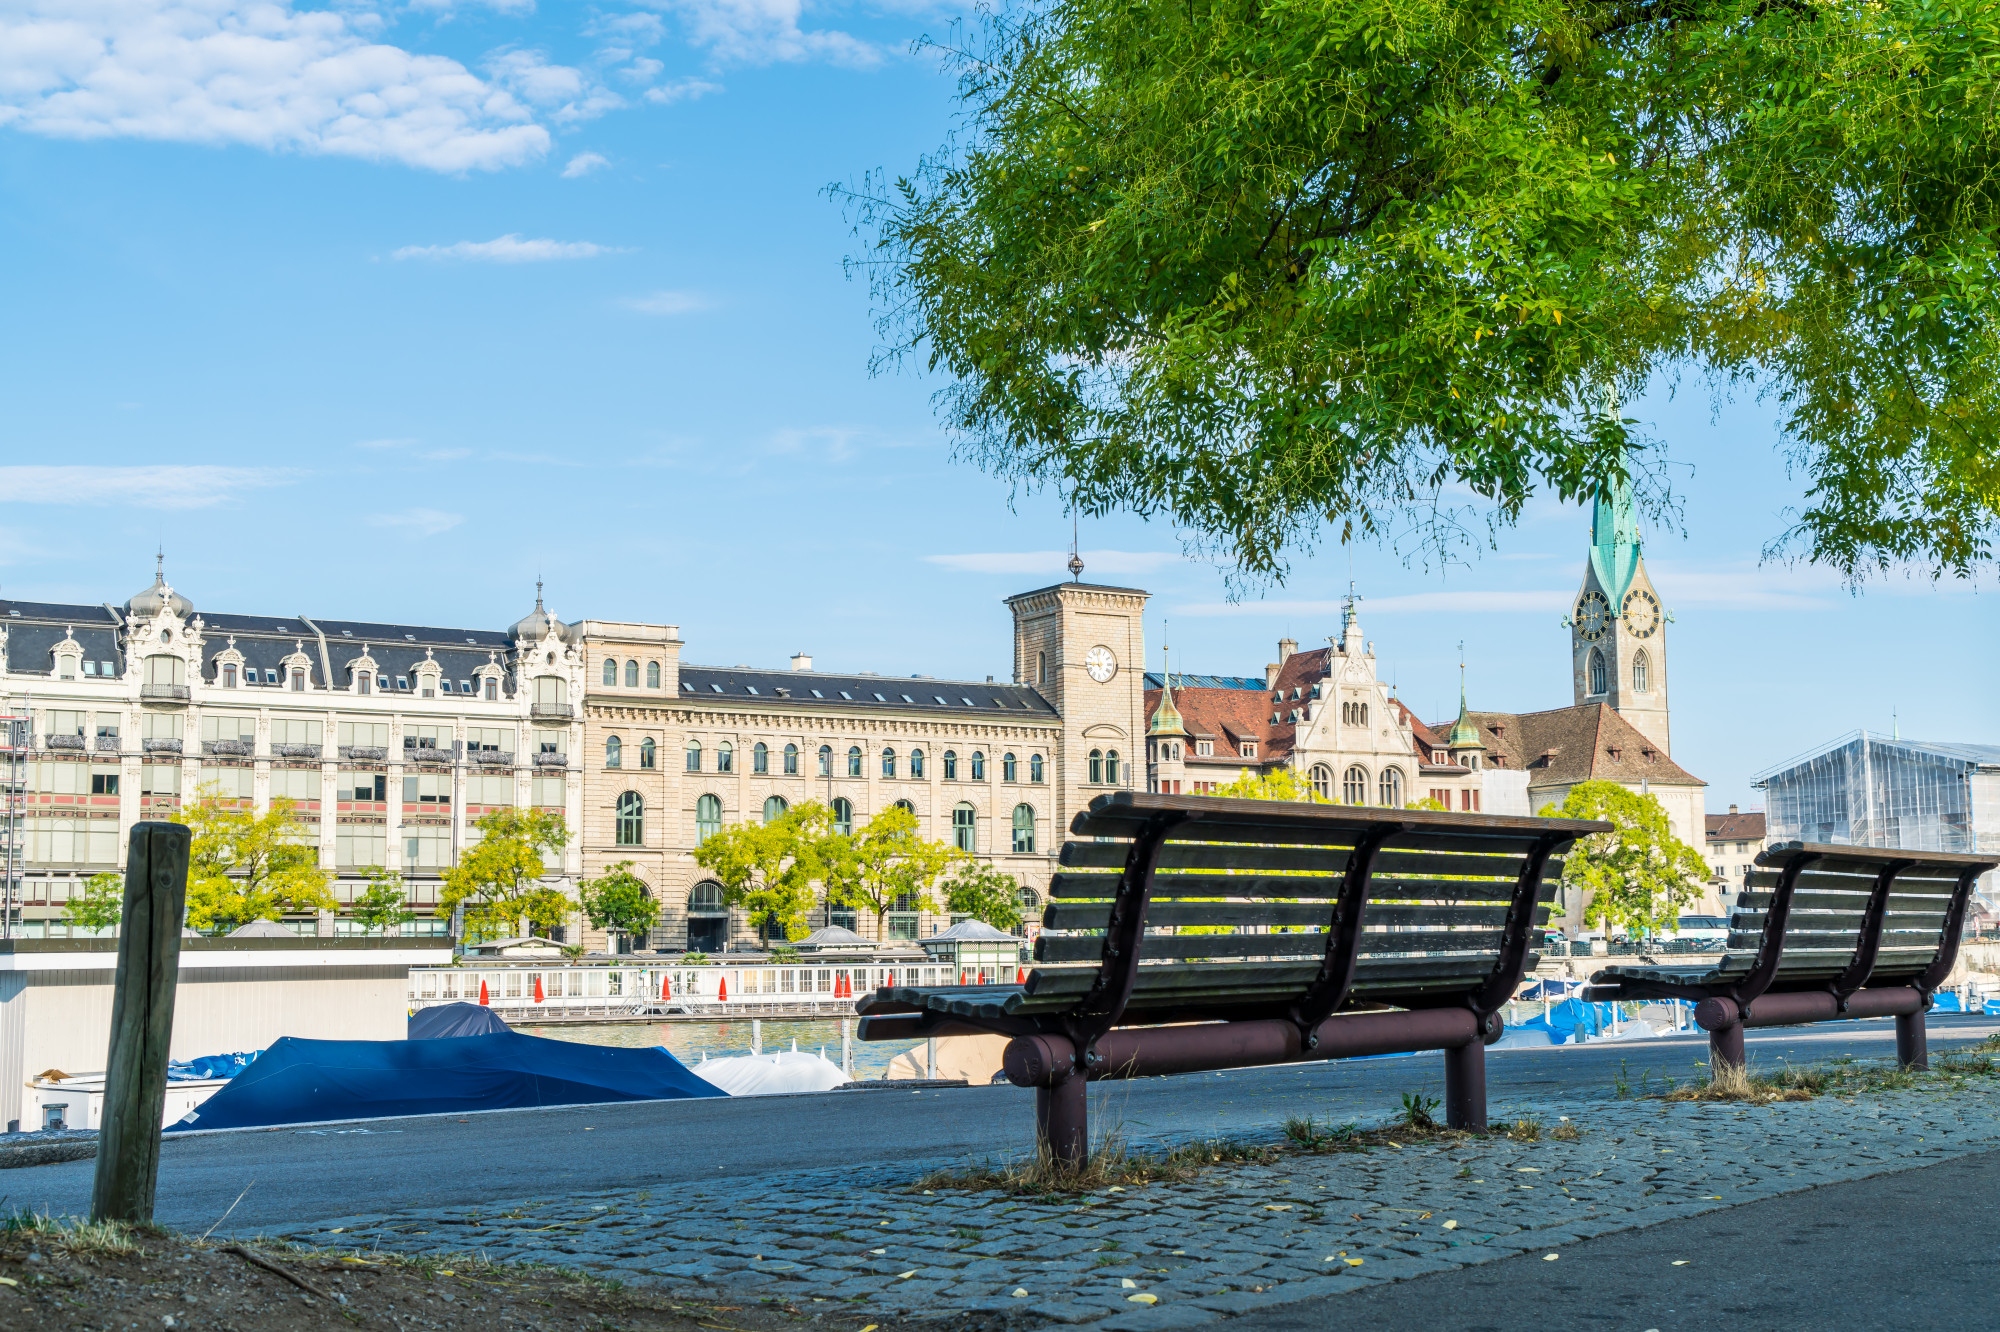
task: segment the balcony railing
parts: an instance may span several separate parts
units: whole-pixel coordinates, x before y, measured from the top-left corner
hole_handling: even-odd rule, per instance
[[[534,767],[567,768],[567,755],[562,753],[538,752],[533,756]]]
[[[142,701],[171,701],[186,702],[191,698],[189,686],[184,685],[142,683],[140,695]]]
[[[367,761],[386,762],[388,754],[387,746],[360,746],[344,745],[338,747],[339,758]]]
[[[574,714],[570,705],[536,703],[531,705],[531,719],[558,719],[567,720],[572,718]]]
[[[216,740],[203,742],[203,750],[205,754],[220,756],[251,757],[254,753],[254,742],[239,740]]]
[[[81,752],[85,749],[85,739],[82,735],[53,734],[44,736],[44,747],[50,750],[65,750]]]
[[[96,752],[115,754],[121,752],[121,745],[120,736],[114,735],[102,735],[95,737],[94,748]]]
[[[146,753],[159,753],[182,754],[183,742],[180,738],[157,737],[142,739],[142,750]]]
[[[317,760],[321,757],[322,746],[318,744],[290,743],[273,743],[272,752],[275,757]]]
[[[406,746],[403,752],[404,762],[411,763],[443,765],[451,762],[453,756],[451,750],[422,746]]]
[[[469,751],[469,757],[475,762],[483,766],[493,766],[512,767],[515,755],[511,752],[485,749]]]

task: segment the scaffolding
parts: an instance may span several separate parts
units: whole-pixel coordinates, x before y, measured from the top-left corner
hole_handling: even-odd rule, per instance
[[[0,939],[12,940],[20,935],[20,916],[26,856],[26,806],[32,724],[28,715],[0,715]]]

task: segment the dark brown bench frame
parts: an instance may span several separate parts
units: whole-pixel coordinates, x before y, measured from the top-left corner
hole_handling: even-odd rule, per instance
[[[1711,1068],[1745,1065],[1744,1028],[1802,1024],[1851,1018],[1893,1016],[1896,1021],[1898,1063],[1905,1068],[1928,1068],[1927,1036],[1924,1021],[1935,991],[1948,979],[1955,963],[1969,901],[1978,876],[2000,864],[2000,857],[1861,846],[1789,842],[1770,846],[1754,859],[1758,868],[1776,871],[1768,905],[1754,909],[1763,916],[1754,959],[1743,974],[1691,979],[1668,967],[1649,973],[1633,968],[1611,967],[1595,974],[1584,998],[1597,1001],[1660,998],[1695,1001],[1696,1024],[1710,1033]],[[1852,956],[1835,976],[1786,976],[1786,947],[1800,876],[1807,870],[1859,870],[1875,877],[1854,929]],[[1899,877],[1913,870],[1929,870],[1955,879],[1933,955],[1918,975],[1892,984],[1868,984],[1877,970],[1892,890]]]
[[[1486,1126],[1484,1047],[1502,1033],[1498,1010],[1514,995],[1540,935],[1538,918],[1554,888],[1543,879],[1549,860],[1586,835],[1611,829],[1604,823],[1121,792],[1096,798],[1071,824],[1076,838],[1131,838],[1103,932],[1099,967],[1087,992],[1065,1011],[1019,1014],[1007,1011],[1006,997],[1033,993],[1034,975],[1025,986],[880,989],[857,1003],[862,1040],[910,1040],[942,1035],[998,1033],[1011,1036],[1003,1064],[1010,1083],[1037,1089],[1037,1137],[1057,1159],[1076,1165],[1088,1154],[1086,1085],[1089,1081],[1438,1049],[1445,1053],[1447,1123],[1479,1131]],[[1128,1009],[1146,950],[1147,911],[1158,860],[1171,835],[1204,826],[1221,832],[1254,828],[1292,845],[1341,849],[1348,854],[1324,933],[1326,942],[1317,975],[1302,991],[1281,1001],[1197,1002],[1180,1009],[1153,1005],[1129,1023]],[[1379,853],[1403,833],[1492,842],[1494,850],[1521,857],[1521,869],[1508,901],[1497,957],[1478,980],[1422,996],[1422,1006],[1405,1008],[1349,1004],[1359,964],[1373,866]],[[1079,841],[1064,846],[1063,864],[1073,864]],[[1058,906],[1051,902],[1044,921],[1056,918]]]

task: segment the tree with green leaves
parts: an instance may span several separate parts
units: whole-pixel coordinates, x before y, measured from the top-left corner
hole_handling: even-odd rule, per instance
[[[400,873],[379,866],[370,866],[363,869],[370,886],[354,900],[349,914],[365,933],[378,933],[386,937],[391,930],[416,919],[416,913],[407,909],[405,884]]]
[[[1021,883],[1016,876],[985,863],[963,858],[954,867],[942,886],[947,911],[953,916],[969,916],[1003,931],[1014,932],[1022,925]]]
[[[618,932],[636,940],[647,940],[659,916],[659,906],[645,881],[633,872],[633,861],[628,860],[609,865],[599,877],[585,880],[579,887],[579,904],[593,928]]]
[[[446,913],[463,904],[467,937],[497,938],[512,935],[525,915],[532,929],[552,929],[564,923],[573,907],[567,895],[542,883],[547,870],[546,858],[558,855],[571,839],[564,817],[559,811],[501,806],[479,817],[474,824],[480,839],[461,853],[457,865],[444,873],[439,910]]]
[[[1279,767],[1260,772],[1241,769],[1236,779],[1208,793],[1220,797],[1319,803],[1329,803],[1326,797],[1314,789],[1309,780],[1290,767]]]
[[[124,878],[116,872],[106,871],[91,876],[84,882],[81,893],[71,897],[65,905],[63,919],[70,927],[97,930],[109,929],[118,925],[122,917]]]
[[[1637,476],[1655,512],[1672,510],[1657,458],[1616,406],[1682,370],[1768,393],[1804,487],[1795,524],[1776,545],[1856,577],[1904,562],[1963,577],[1992,556],[2000,466],[2000,119],[1992,111],[2000,6],[1940,8],[1931,0],[1772,4],[1762,0],[1516,0],[1485,6],[1298,0],[1279,3],[1055,0],[1000,4],[938,49],[959,81],[959,130],[905,176],[836,188],[854,214],[889,360],[912,359],[945,377],[938,408],[962,455],[1019,485],[1055,487],[1081,512],[1161,514],[1256,578],[1282,577],[1292,556],[1326,536],[1444,544],[1512,522],[1538,494],[1582,503]]]
[[[1709,870],[1699,850],[1677,839],[1659,799],[1608,781],[1588,781],[1571,788],[1562,804],[1544,806],[1542,817],[1603,820],[1614,824],[1612,831],[1580,838],[1565,859],[1562,883],[1566,901],[1583,900],[1585,924],[1642,936],[1675,929],[1680,910],[1696,900]]]
[[[886,940],[886,915],[891,911],[937,911],[938,904],[931,891],[942,872],[965,855],[951,845],[922,837],[915,813],[893,804],[877,814],[851,836],[835,835],[824,842],[824,887],[827,900],[834,905],[868,911],[875,916],[877,940]]]
[[[187,926],[203,934],[219,935],[259,919],[277,920],[287,914],[337,909],[328,887],[331,875],[320,867],[318,849],[305,825],[296,815],[296,801],[274,797],[262,815],[242,801],[209,788],[184,804],[169,818],[190,828],[190,856],[187,897]]]
[[[726,904],[744,909],[763,942],[768,942],[774,927],[790,938],[802,934],[819,897],[814,884],[826,882],[835,834],[829,807],[817,802],[801,802],[770,822],[748,821],[727,826],[703,840],[693,855],[697,863],[710,871],[722,886]]]

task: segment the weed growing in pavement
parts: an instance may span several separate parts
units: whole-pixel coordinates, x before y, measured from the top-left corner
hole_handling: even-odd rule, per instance
[[[983,1164],[973,1167],[930,1172],[915,1182],[914,1191],[965,1190],[991,1190],[1032,1195],[1091,1193],[1116,1187],[1187,1180],[1206,1167],[1224,1164],[1267,1164],[1279,1155],[1275,1146],[1214,1140],[1184,1145],[1161,1151],[1132,1151],[1119,1138],[1109,1138],[1094,1150],[1086,1163],[1077,1166],[1057,1159],[1043,1146],[1032,1159],[1004,1165]]]
[[[1672,1101],[1710,1102],[1731,1101],[1757,1105],[1810,1100],[1823,1095],[1849,1096],[1922,1087],[1950,1090],[1964,1086],[1969,1079],[2000,1076],[2000,1038],[1990,1036],[1970,1047],[1938,1054],[1929,1070],[1904,1069],[1887,1062],[1864,1062],[1844,1055],[1822,1064],[1803,1066],[1787,1065],[1770,1074],[1727,1064],[1684,1086],[1671,1086],[1657,1098]]]
[[[1418,1093],[1405,1092],[1401,1097],[1403,1112],[1403,1126],[1414,1132],[1426,1133],[1436,1131],[1439,1127],[1431,1113],[1440,1105],[1439,1099]]]
[[[1621,1058],[1618,1071],[1613,1078],[1615,1097],[1619,1099],[1626,1099],[1632,1094],[1632,1084],[1630,1080],[1628,1061]]]
[[[48,1243],[66,1253],[78,1256],[98,1255],[127,1256],[140,1252],[139,1235],[157,1233],[156,1228],[111,1221],[97,1222],[68,1217],[62,1218],[22,1210],[14,1212],[5,1219],[4,1230],[10,1233],[24,1232],[45,1237]]]
[[[1543,1134],[1539,1121],[1530,1115],[1516,1120],[1502,1131],[1505,1137],[1513,1141],[1524,1142],[1538,1142]]]

